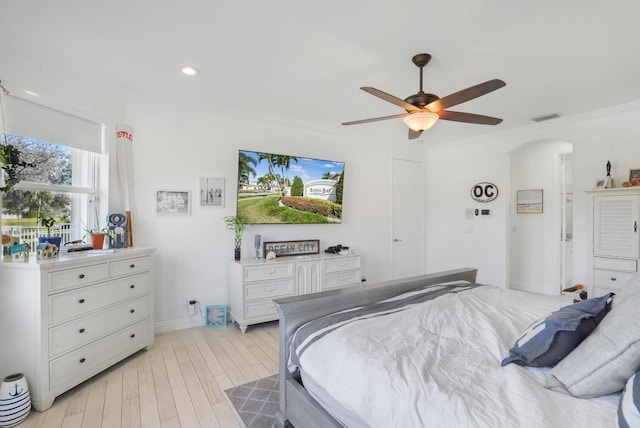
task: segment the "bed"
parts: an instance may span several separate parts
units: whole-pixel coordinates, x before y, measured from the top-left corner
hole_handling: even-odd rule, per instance
[[[279,426],[310,427],[495,427],[616,426],[634,426],[640,404],[640,379],[633,388],[636,373],[640,367],[640,340],[635,332],[605,347],[601,344],[624,325],[640,332],[637,307],[640,302],[640,292],[618,297],[606,295],[574,305],[564,296],[536,295],[475,283],[477,270],[465,268],[373,285],[277,300],[276,305],[280,314],[279,372],[280,406],[276,418]],[[627,288],[640,291],[639,277],[636,286]],[[617,414],[629,403],[622,418]]]

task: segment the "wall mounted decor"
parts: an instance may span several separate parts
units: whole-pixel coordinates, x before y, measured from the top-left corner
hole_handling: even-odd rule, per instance
[[[480,182],[471,187],[471,197],[476,201],[482,203],[490,202],[494,200],[498,197],[498,188],[495,184],[487,182]]]
[[[537,189],[535,190],[521,190],[517,191],[517,213],[543,213],[543,189]]]
[[[225,183],[224,178],[217,177],[200,178],[200,205],[204,207],[225,207]]]
[[[190,215],[190,192],[183,190],[157,190],[155,194],[156,196],[156,215]]]

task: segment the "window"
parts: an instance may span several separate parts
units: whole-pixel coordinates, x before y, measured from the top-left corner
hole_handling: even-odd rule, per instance
[[[33,168],[26,169],[21,176],[21,181],[9,190],[2,193],[1,214],[2,233],[20,238],[21,242],[27,242],[34,251],[41,236],[56,236],[62,238],[62,244],[83,238],[85,230],[105,226],[104,222],[99,222],[98,173],[102,157],[96,150],[102,147],[102,125],[69,114],[13,97],[3,97],[3,104],[6,122],[6,143],[14,146],[22,152],[20,159],[37,165]],[[48,230],[42,223],[42,218],[54,218],[54,224]],[[29,120],[25,120],[25,115],[29,116]],[[92,130],[87,134],[86,129]]]

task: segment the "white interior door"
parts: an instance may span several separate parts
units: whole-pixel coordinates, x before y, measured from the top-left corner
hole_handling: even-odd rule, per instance
[[[424,167],[422,162],[394,158],[392,168],[392,252],[393,274],[394,279],[417,275],[424,273],[424,228],[425,218],[423,197],[424,189]]]

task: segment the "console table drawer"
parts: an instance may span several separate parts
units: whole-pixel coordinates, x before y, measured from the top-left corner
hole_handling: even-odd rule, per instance
[[[613,289],[619,289],[627,284],[627,283],[634,274],[625,272],[615,271],[598,270],[594,270],[594,285]]]
[[[54,356],[68,351],[74,348],[85,345],[113,331],[115,331],[127,325],[150,316],[151,312],[151,297],[148,295],[109,309],[98,312],[83,318],[66,323],[50,329],[49,334],[49,355]]]
[[[360,257],[336,256],[336,258],[328,259],[324,259],[324,273],[336,272],[360,268]]]
[[[624,259],[605,258],[599,257],[594,257],[594,269],[616,270],[618,271],[637,272],[637,264],[636,260]]]
[[[324,290],[347,286],[359,285],[361,281],[361,275],[359,270],[353,270],[355,271],[336,272],[325,275]]]
[[[250,302],[245,303],[244,307],[245,315],[248,318],[271,316],[275,317],[276,320],[278,316],[275,305],[272,300],[264,300],[260,301]]]
[[[49,274],[49,291],[56,291],[68,288],[87,285],[108,279],[109,275],[107,263],[92,265],[79,268],[53,272]]]
[[[50,389],[54,390],[102,364],[106,361],[124,352],[128,349],[138,347],[150,340],[152,335],[152,326],[149,318],[132,326],[123,329],[115,333],[61,357],[50,362]]]
[[[293,295],[293,279],[285,279],[278,281],[272,281],[245,285],[245,300],[247,301],[268,298],[284,297]]]
[[[269,264],[244,267],[244,281],[250,282],[251,281],[259,281],[282,278],[293,277],[293,263],[279,263],[277,264]]]
[[[74,290],[50,296],[49,299],[49,320],[50,324],[54,324],[71,319],[94,310],[149,293],[150,287],[149,274],[145,273],[131,277],[124,278]]]
[[[110,263],[110,275],[113,277],[134,274],[150,270],[151,260],[149,256],[147,256],[120,261],[115,261]]]

